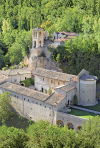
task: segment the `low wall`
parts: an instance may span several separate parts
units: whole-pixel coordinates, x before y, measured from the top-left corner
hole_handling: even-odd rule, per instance
[[[45,121],[49,121],[51,124],[56,125],[57,123],[57,121],[62,121],[63,124],[66,125],[69,123],[71,123],[73,126],[76,132],[78,126],[82,126],[82,122],[86,123],[86,119],[85,119],[72,115],[58,111],[56,111],[56,109],[52,106],[48,104],[45,103],[45,102],[38,100],[36,100],[27,96],[10,91],[6,90],[2,88],[0,88],[0,94],[5,91],[7,91],[11,93],[12,108],[14,112],[16,112],[25,116],[26,117],[27,117],[35,121],[37,121],[41,120],[41,119]]]
[[[87,120],[88,119],[86,119],[72,115],[62,112],[58,112],[60,111],[56,112],[56,123],[57,125],[57,121],[61,120],[63,123],[63,124],[67,126],[69,122],[70,123],[73,125],[75,131],[77,131],[77,127],[79,126],[83,126],[82,125],[83,122],[85,124]]]

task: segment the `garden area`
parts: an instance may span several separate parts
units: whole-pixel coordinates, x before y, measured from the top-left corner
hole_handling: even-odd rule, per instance
[[[79,107],[86,108],[92,110],[99,111],[100,113],[100,101],[99,103],[93,106],[86,106],[76,105]]]
[[[20,84],[24,84],[23,83],[25,84],[25,87],[29,87],[30,85],[34,85],[34,79],[30,78],[25,79],[27,80],[20,81]]]
[[[92,118],[97,115],[94,114],[89,112],[83,111],[76,109],[69,108],[71,109],[71,112],[67,114],[69,114],[74,115],[79,117],[87,119]]]

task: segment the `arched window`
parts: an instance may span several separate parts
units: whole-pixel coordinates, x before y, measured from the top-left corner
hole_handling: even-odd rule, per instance
[[[69,122],[67,123],[68,129],[74,129],[74,127],[72,123]]]

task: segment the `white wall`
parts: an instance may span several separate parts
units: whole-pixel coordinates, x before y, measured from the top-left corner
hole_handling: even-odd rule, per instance
[[[55,33],[54,32],[52,36],[54,40],[54,35],[56,40],[57,38],[57,34]]]
[[[65,97],[59,104],[57,108],[57,110],[59,110],[64,107],[65,107],[65,103],[68,104],[68,100],[72,101],[71,105],[73,102],[73,98],[75,94],[75,89],[74,89],[72,90],[71,90],[67,92]],[[60,95],[61,93],[59,89],[59,91],[57,90]],[[62,94],[65,95],[65,94],[66,93]]]
[[[92,80],[88,81],[80,80],[80,103],[83,105],[91,105],[95,103],[96,101],[96,80]]]
[[[15,84],[20,84],[20,80],[21,81],[25,80],[25,76],[27,78],[31,78],[31,73],[29,74],[25,74],[19,75],[9,76],[8,82],[17,83]],[[15,78],[17,80],[18,81],[14,82]]]
[[[62,38],[66,37],[66,35],[62,35],[61,33],[59,34],[58,35],[58,39],[64,39]]]
[[[47,90],[49,90],[50,87],[52,90],[53,93],[54,91],[55,86],[56,87],[60,87],[60,86],[64,85],[64,81],[62,81],[56,80],[39,76],[36,76],[35,74],[35,86],[37,90],[41,90],[42,87]],[[58,81],[60,83],[58,86]],[[43,79],[43,78],[44,78],[44,82]],[[52,84],[51,82],[52,80]]]

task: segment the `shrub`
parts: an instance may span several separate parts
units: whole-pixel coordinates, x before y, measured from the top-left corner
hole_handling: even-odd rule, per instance
[[[10,69],[16,69],[16,67],[15,66],[11,66]]]
[[[73,100],[73,104],[76,105],[78,102],[78,100],[76,95],[75,93]]]
[[[25,87],[29,87],[32,83],[34,86],[34,79],[30,78],[25,79],[27,80],[21,81],[20,80],[20,85],[23,81],[25,83]]]
[[[45,92],[46,94],[47,92],[46,88],[45,90],[44,88]]]
[[[48,91],[50,96],[52,93],[52,91],[49,87],[49,89]]]
[[[3,71],[8,70],[8,67],[3,67],[2,69]]]

